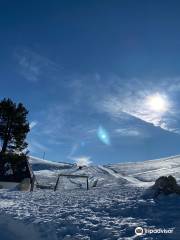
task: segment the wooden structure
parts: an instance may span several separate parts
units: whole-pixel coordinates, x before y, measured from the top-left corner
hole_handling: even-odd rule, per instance
[[[66,174],[59,174],[54,188],[54,191],[56,191],[59,183],[60,177],[63,177],[64,176],[68,178],[82,178],[86,179],[86,186],[88,191],[89,189],[89,183],[88,176],[84,175],[80,175]]]

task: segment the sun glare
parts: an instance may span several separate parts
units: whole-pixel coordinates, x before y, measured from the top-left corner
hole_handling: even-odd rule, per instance
[[[167,111],[169,107],[169,104],[166,96],[162,95],[158,93],[156,93],[156,94],[148,96],[147,98],[147,102],[146,102],[149,109],[156,112],[163,113]]]

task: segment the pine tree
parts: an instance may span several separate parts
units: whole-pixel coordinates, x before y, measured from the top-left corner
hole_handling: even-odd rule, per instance
[[[3,99],[0,103],[0,137],[2,144],[1,152],[2,154],[8,152],[21,152],[27,147],[27,143],[25,141],[27,134],[29,131],[29,124],[27,120],[27,116],[28,112],[21,102],[17,105],[10,99]]]

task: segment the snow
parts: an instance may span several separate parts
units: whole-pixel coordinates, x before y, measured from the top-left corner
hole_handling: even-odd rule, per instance
[[[73,164],[60,162],[54,162],[47,160],[42,159],[34,157],[31,156],[29,159],[30,164],[34,167],[33,168],[35,171],[40,170],[55,170],[70,168],[74,165]]]
[[[41,183],[48,184],[55,184],[58,173],[89,175],[90,187],[89,191],[82,188],[72,188],[68,190],[61,189],[55,192],[52,190],[40,190],[38,189],[33,192],[21,192],[4,189],[0,190],[0,239],[5,240],[25,240],[42,240],[120,240],[124,240],[141,239],[135,233],[135,228],[139,226],[145,228],[151,229],[155,228],[172,229],[172,234],[145,234],[142,239],[154,240],[155,239],[167,239],[180,240],[180,221],[179,217],[180,209],[180,196],[172,195],[155,199],[152,198],[151,194],[147,194],[147,187],[151,186],[158,176],[171,174],[180,180],[180,171],[178,172],[180,165],[180,156],[136,163],[120,164],[116,164],[101,166],[88,166],[80,170],[74,165],[63,163],[54,163],[39,159],[31,158],[31,164],[35,171],[36,176]],[[92,187],[94,181],[97,181],[97,187]],[[37,161],[39,167],[37,171]]]
[[[109,167],[99,166],[102,170],[107,171],[107,173],[108,173],[116,178],[121,179],[127,180],[128,183],[130,184],[130,183],[134,185],[143,186],[149,186],[153,184],[153,182],[145,182],[141,181],[136,178],[132,176],[124,176],[123,174],[119,173],[118,173],[113,169],[107,168]]]

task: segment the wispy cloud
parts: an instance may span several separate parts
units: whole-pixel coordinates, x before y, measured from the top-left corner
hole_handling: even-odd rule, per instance
[[[113,117],[116,118],[121,118],[121,116],[125,113],[129,115],[142,120],[146,122],[151,123],[155,126],[158,126],[165,130],[172,131],[174,130],[170,127],[171,121],[171,117],[173,114],[170,110],[165,113],[149,111],[151,110],[145,106],[145,96],[143,97],[132,96],[128,98],[124,98],[124,99],[120,96],[113,96],[104,100],[104,101],[101,106],[102,109]]]
[[[60,67],[47,57],[41,55],[38,53],[28,48],[17,48],[15,52],[15,58],[18,64],[18,72],[27,80],[33,82],[37,82],[43,77],[41,76],[46,77],[50,75],[56,71]]]
[[[31,129],[35,127],[38,123],[37,121],[32,121],[29,126],[30,128]]]
[[[138,129],[128,128],[118,128],[113,131],[118,135],[125,136],[136,136],[134,137],[138,136],[141,136],[142,134]]]
[[[109,125],[108,132],[110,134],[111,138],[121,136],[143,137],[146,133],[142,131],[134,125],[134,118],[137,118],[145,122],[150,123],[167,131],[179,133],[180,131],[176,126],[177,116],[177,109],[175,109],[171,98],[173,93],[175,93],[175,84],[177,84],[180,79],[176,78],[170,84],[170,79],[160,80],[147,80],[134,78],[132,79],[123,79],[115,75],[105,76],[98,74],[93,75],[68,77],[66,88],[68,89],[67,97],[64,102],[56,102],[49,104],[47,108],[43,110],[41,117],[42,121],[38,122],[38,134],[47,138],[47,142],[60,143],[64,144],[70,148],[67,151],[67,158],[73,158],[80,150],[81,145],[80,144],[83,140],[90,142],[94,141],[97,136],[97,130],[99,125],[107,121]],[[145,98],[159,92],[168,98],[169,106],[167,112],[152,112],[145,105]],[[44,149],[39,146],[39,148]]]
[[[70,102],[68,103],[60,103],[49,105],[49,107],[43,111],[41,118],[42,118],[42,122],[38,124],[39,128],[39,133],[49,138],[49,137],[55,141],[66,142],[70,140],[73,144],[72,151],[74,151],[73,149],[75,149],[80,145],[82,140],[88,140],[92,138],[96,135],[97,127],[98,127],[96,123],[92,117],[86,117],[89,112],[85,114],[84,110],[74,105],[74,104]]]
[[[175,76],[177,77],[168,77],[159,79],[159,82],[158,80],[160,88],[166,89],[167,92],[172,93],[176,93],[180,91],[180,76]]]
[[[37,153],[39,154],[41,152],[48,152],[49,150],[49,148],[47,147],[41,143],[40,143],[34,139],[31,139],[29,142],[28,150],[31,151],[29,152],[34,154],[34,153],[38,154]]]
[[[63,138],[66,134],[65,135],[66,128],[65,128],[67,121],[67,113],[69,110],[69,106],[68,106],[61,104],[57,103],[59,104],[54,104],[50,105],[50,107],[46,109],[42,112],[42,118],[43,120],[39,127],[40,129],[41,134],[43,134],[47,136],[50,136],[55,140],[56,137],[59,136]]]
[[[122,119],[127,116],[131,117],[132,116],[159,127],[167,131],[176,132],[177,134],[177,130],[175,127],[175,121],[177,112],[171,99],[171,95],[174,87],[174,82],[171,86],[171,93],[167,88],[167,86],[163,88],[163,86],[168,85],[168,80],[161,80],[159,84],[150,81],[146,83],[146,85],[142,84],[144,80],[133,79],[126,81],[122,81],[122,79],[119,79],[119,82],[115,80],[114,84],[116,88],[104,95],[99,102],[96,103],[97,108],[102,112],[109,114],[112,118],[117,119]],[[158,93],[156,92],[160,92],[161,96],[167,100],[168,104],[168,108],[166,112],[160,111],[151,111],[147,106],[146,101],[148,97],[152,95]]]

